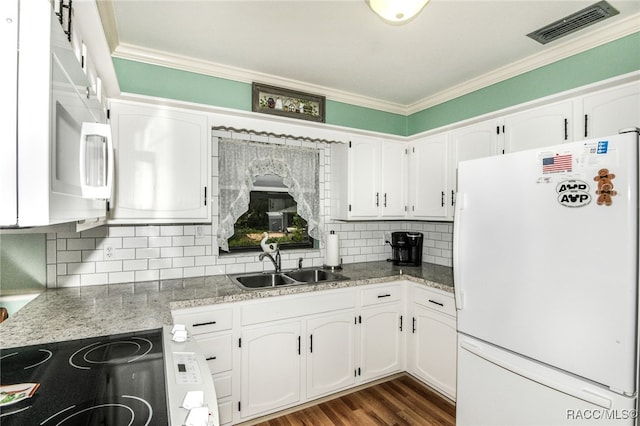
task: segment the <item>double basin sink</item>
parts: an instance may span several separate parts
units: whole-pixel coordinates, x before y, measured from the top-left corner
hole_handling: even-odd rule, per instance
[[[230,278],[241,287],[245,289],[257,289],[275,287],[298,285],[321,283],[349,280],[349,278],[336,273],[320,269],[300,269],[296,270],[274,273],[260,273],[246,274],[230,275]]]

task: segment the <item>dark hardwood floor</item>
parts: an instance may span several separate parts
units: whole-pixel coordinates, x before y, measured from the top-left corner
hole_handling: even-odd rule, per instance
[[[424,386],[409,376],[404,375],[386,382],[380,383],[295,412],[290,413],[255,424],[262,426],[293,426],[342,425],[346,426],[357,425],[390,425],[455,426],[455,406],[449,401]]]

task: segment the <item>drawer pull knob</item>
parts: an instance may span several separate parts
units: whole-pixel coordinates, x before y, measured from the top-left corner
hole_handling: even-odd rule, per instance
[[[193,327],[203,326],[210,325],[215,325],[216,323],[216,321],[211,321],[209,322],[197,323],[193,324]]]
[[[376,297],[381,298],[389,297],[392,295],[388,294],[382,294],[384,295],[379,295]]]
[[[445,304],[429,299],[429,302],[437,305],[441,307],[445,306],[443,305]]]
[[[216,356],[211,356],[213,357],[208,357],[207,356],[206,361],[215,360],[216,360]]]

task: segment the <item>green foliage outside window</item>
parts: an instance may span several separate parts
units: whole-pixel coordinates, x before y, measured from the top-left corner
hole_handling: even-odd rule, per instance
[[[243,251],[260,250],[260,244],[264,232],[269,232],[268,242],[277,242],[280,249],[308,247],[313,247],[313,240],[307,235],[307,221],[297,214],[295,200],[287,193],[259,191],[251,191],[249,209],[237,220],[234,229],[234,234],[228,241],[230,251]],[[276,218],[270,224],[270,215]]]

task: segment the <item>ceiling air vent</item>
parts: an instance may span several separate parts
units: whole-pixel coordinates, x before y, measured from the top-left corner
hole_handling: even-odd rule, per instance
[[[590,6],[575,13],[565,17],[527,35],[529,37],[543,44],[550,42],[610,17],[620,13],[606,1],[601,1]]]

